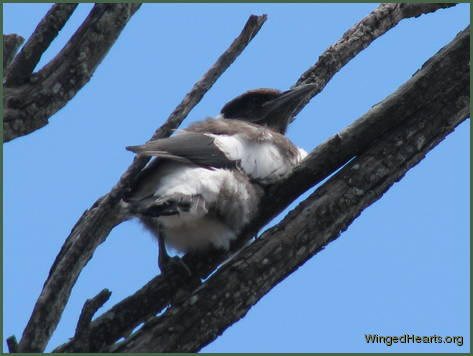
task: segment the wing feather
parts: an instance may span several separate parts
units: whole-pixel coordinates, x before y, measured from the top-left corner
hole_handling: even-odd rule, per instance
[[[141,155],[156,157],[186,163],[192,163],[207,168],[233,168],[237,166],[238,161],[233,159],[229,159],[225,154],[215,143],[215,138],[201,133],[184,132],[184,133],[167,138],[155,140],[140,146],[132,146],[126,147],[126,149]]]

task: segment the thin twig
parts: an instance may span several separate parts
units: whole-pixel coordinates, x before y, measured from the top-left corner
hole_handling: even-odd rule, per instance
[[[11,87],[21,85],[27,82],[30,76],[43,54],[58,34],[70,17],[78,5],[77,3],[71,3],[67,4],[54,4],[51,8],[40,22],[31,36],[15,58],[5,76],[5,85]]]
[[[194,106],[201,100],[203,96],[223,73],[234,61],[241,53],[258,32],[267,19],[267,15],[264,14],[260,16],[252,15],[251,14],[239,36],[235,39],[227,50],[220,56],[216,62],[199,81],[195,83],[191,91],[186,95],[182,101],[171,114],[164,124],[155,132],[151,139],[152,140],[169,136],[180,124]]]
[[[98,245],[103,242],[115,225],[121,222],[118,203],[128,186],[141,169],[145,166],[147,159],[135,158],[132,164],[122,176],[111,192],[95,202],[92,207],[83,214],[65,242],[51,269],[40,296],[37,301],[31,317],[20,343],[20,352],[42,352],[58,322],[73,287],[82,269],[92,256]],[[163,137],[170,134],[172,130],[197,103],[202,96],[245,48],[261,27],[266,19],[266,15],[261,16],[250,16],[242,32],[200,81],[204,88],[196,87],[185,98],[181,108],[178,107],[162,127],[152,137]]]
[[[382,4],[350,29],[345,32],[341,39],[331,46],[321,55],[316,63],[302,74],[294,86],[306,84],[316,84],[316,86],[303,102],[301,102],[294,112],[294,116],[316,95],[321,92],[335,74],[352,59],[368,46],[373,41],[397,25],[401,20],[414,17],[433,12],[439,9],[451,7],[457,5],[454,3],[388,3]]]

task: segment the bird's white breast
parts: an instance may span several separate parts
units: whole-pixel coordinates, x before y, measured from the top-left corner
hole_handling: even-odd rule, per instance
[[[263,184],[270,184],[288,175],[294,166],[306,156],[307,152],[299,148],[299,155],[293,159],[289,159],[281,153],[277,146],[271,142],[270,137],[266,140],[256,141],[251,141],[240,135],[217,135],[207,134],[215,138],[215,144],[223,151],[227,158],[240,161],[240,167],[247,175]],[[266,134],[271,135],[271,133]]]

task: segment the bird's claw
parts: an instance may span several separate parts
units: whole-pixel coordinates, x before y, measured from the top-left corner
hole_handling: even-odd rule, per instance
[[[186,275],[187,277],[191,277],[192,273],[190,269],[187,265],[182,258],[176,256],[172,257],[168,256],[164,261],[159,260],[159,268],[163,274],[171,274]]]

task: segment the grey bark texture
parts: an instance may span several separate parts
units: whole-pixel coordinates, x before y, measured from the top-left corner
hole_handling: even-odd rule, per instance
[[[56,37],[68,20],[76,8],[78,4],[55,4],[48,12],[38,25],[34,32],[10,66],[5,74],[5,85],[8,87],[13,87],[25,84],[29,81],[31,74],[38,63],[42,55]]]
[[[195,272],[193,276],[170,275],[156,277],[133,295],[123,300],[92,322],[92,316],[110,295],[106,290],[85,304],[74,337],[53,352],[195,352],[210,342],[241,317],[268,291],[329,242],[336,238],[364,209],[377,199],[412,166],[468,116],[469,90],[469,28],[428,62],[401,88],[346,129],[316,148],[288,178],[270,189],[262,204],[261,215],[252,222],[232,247],[231,253],[245,245],[256,232],[301,194],[352,159],[350,163],[323,185],[284,219],[255,242],[244,248],[229,262],[206,281],[202,282],[229,254],[213,251],[204,256],[184,256],[186,264]],[[7,72],[23,61],[23,70],[9,72],[10,78],[5,88],[4,132],[6,141],[25,135],[47,124],[49,117],[67,103],[87,81],[132,15],[139,8],[139,4],[97,4],[77,32],[58,56],[62,61],[53,60],[38,72],[31,74],[41,55],[73,11],[73,5],[56,4],[37,27],[50,34],[39,42],[32,37],[24,47],[36,55],[29,60],[21,59],[21,51],[8,67]],[[42,352],[56,327],[75,283],[82,269],[92,257],[95,250],[121,220],[119,201],[129,185],[149,160],[136,158],[110,192],[96,201],[79,219],[57,256],[19,344],[13,337],[9,339],[10,350],[21,352]],[[334,74],[374,40],[396,25],[403,18],[415,17],[455,4],[383,4],[345,33],[340,40],[325,51],[314,66],[308,69],[295,84],[317,83],[313,96],[321,91]],[[153,134],[152,139],[169,136],[257,33],[267,18],[263,16],[250,16],[242,32],[190,92],[162,126]],[[132,330],[144,322],[144,326],[130,337]],[[154,317],[167,307],[167,311],[159,317]],[[125,341],[116,343],[123,336]]]

